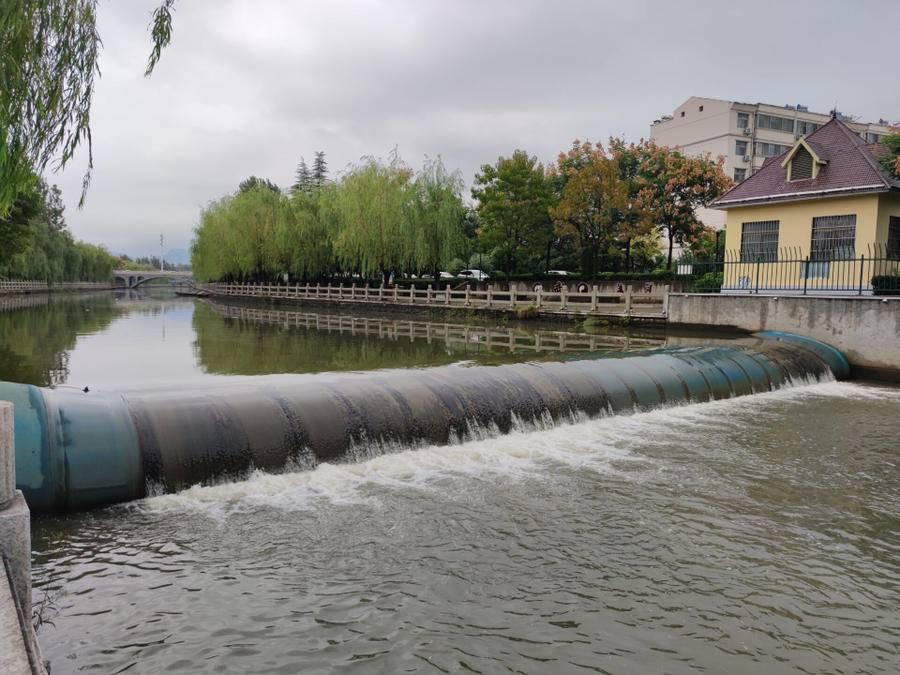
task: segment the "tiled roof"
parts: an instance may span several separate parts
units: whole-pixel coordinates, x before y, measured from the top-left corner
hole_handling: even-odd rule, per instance
[[[817,198],[823,196],[864,192],[879,192],[900,188],[900,181],[894,180],[881,168],[872,152],[862,139],[838,119],[832,119],[807,137],[805,141],[825,163],[819,170],[815,178],[787,182],[787,168],[781,165],[786,153],[774,158],[769,158],[757,172],[728,191],[711,206],[721,208],[766,202]]]

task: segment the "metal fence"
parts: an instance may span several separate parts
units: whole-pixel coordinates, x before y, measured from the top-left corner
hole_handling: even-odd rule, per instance
[[[778,294],[900,295],[900,250],[895,251],[884,246],[873,245],[858,255],[848,255],[842,251],[829,251],[804,254],[800,249],[784,248],[766,252],[726,251],[717,259],[699,259],[684,257],[677,262],[674,270],[674,280],[684,291],[693,293]]]

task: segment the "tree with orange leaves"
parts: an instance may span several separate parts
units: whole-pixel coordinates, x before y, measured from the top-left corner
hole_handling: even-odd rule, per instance
[[[588,275],[597,274],[601,257],[607,254],[620,255],[620,246],[624,240],[630,241],[634,235],[627,229],[628,220],[624,217],[630,206],[628,183],[621,178],[617,159],[605,150],[600,143],[582,142],[576,140],[570,150],[559,155],[556,166],[550,170],[551,178],[557,187],[559,202],[549,210],[557,236],[574,242],[580,255],[582,272]]]
[[[671,269],[674,244],[689,243],[704,230],[696,214],[697,209],[708,206],[732,186],[733,182],[723,171],[724,158],[714,161],[707,156],[699,157],[689,157],[677,150],[656,145],[653,141],[643,141],[638,144],[632,144],[621,150],[636,163],[639,207],[647,224],[653,227],[667,242],[667,268]]]

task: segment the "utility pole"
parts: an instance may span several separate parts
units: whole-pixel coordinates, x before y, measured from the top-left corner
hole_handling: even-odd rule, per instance
[[[160,233],[160,272],[164,272],[164,261],[163,257],[164,243],[164,235]]]

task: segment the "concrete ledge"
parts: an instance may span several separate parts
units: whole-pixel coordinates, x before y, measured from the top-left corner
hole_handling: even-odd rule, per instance
[[[7,675],[42,675],[46,673],[30,622],[32,618],[23,612],[9,579],[10,566],[3,558],[0,573],[0,673]]]
[[[846,355],[856,375],[900,381],[900,298],[886,297],[736,295],[728,294],[670,294],[668,323],[676,325],[715,327],[753,332],[767,330],[790,332],[816,339],[836,347]]]
[[[30,514],[22,492],[16,491],[15,497],[7,507],[0,511],[0,554],[8,565],[9,571],[9,580],[14,590],[19,605],[30,621],[31,613],[31,564]]]

